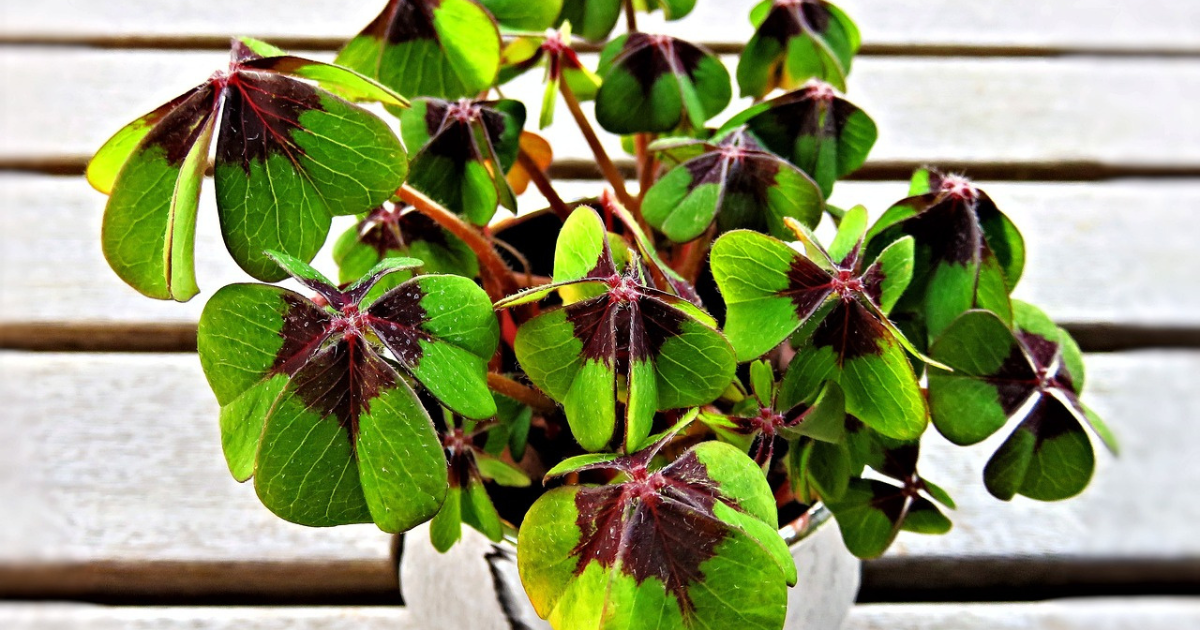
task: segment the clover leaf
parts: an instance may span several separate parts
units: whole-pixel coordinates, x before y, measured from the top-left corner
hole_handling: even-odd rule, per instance
[[[1024,266],[1024,242],[1017,228],[997,207],[988,195],[962,176],[946,175],[931,169],[922,169],[914,175],[912,196],[893,205],[870,230],[868,252],[877,251],[905,235],[914,237],[916,254],[914,279],[898,310],[912,314],[925,325],[929,339],[935,338],[962,313],[970,309],[989,309],[1007,323],[1013,321],[1009,295],[1018,282]]]
[[[544,129],[552,124],[562,82],[580,102],[593,99],[601,83],[600,78],[585,67],[572,47],[570,23],[566,23],[557,31],[549,30],[541,36],[527,35],[514,38],[503,50],[499,82],[504,83],[539,65],[545,68],[545,87],[539,120],[539,128]]]
[[[374,78],[403,94],[451,99],[476,95],[491,86],[499,69],[501,40],[498,28],[487,10],[471,0],[389,0],[383,11],[339,52],[335,62]]]
[[[217,135],[215,182],[218,213],[226,246],[237,264],[260,280],[275,281],[285,276],[262,252],[271,248],[309,261],[325,242],[334,215],[363,213],[385,201],[403,181],[407,170],[404,148],[383,121],[342,99],[371,100],[402,108],[408,102],[388,89],[345,68],[290,56],[260,41],[235,39],[229,68],[123,128],[101,148],[88,166],[88,179],[95,188],[110,195],[104,215],[101,241],[104,255],[117,275],[136,290],[150,297],[186,301],[198,293],[193,251],[198,200],[212,138]]]
[[[702,47],[673,37],[635,32],[615,38],[603,50],[597,72],[603,80],[596,97],[596,118],[601,127],[613,133],[630,134],[641,132],[668,132],[682,126],[702,130],[706,121],[718,114],[729,104],[732,94],[728,72],[717,56]]]
[[[743,52],[736,71],[742,97],[762,98],[778,87],[787,90],[796,89],[809,79],[815,78],[830,84],[840,90],[846,90],[845,82],[854,55],[860,46],[860,35],[852,20],[837,7],[823,0],[764,0],[751,11],[751,21],[757,30]]]
[[[728,307],[724,331],[742,361],[757,358],[794,334],[801,346],[785,377],[786,403],[809,399],[826,379],[837,382],[845,394],[846,410],[885,435],[908,440],[920,436],[928,422],[928,411],[917,377],[904,351],[916,351],[885,315],[910,280],[912,241],[899,240],[868,266],[862,258],[862,236],[866,226],[866,211],[860,207],[848,212],[828,252],[807,237],[812,259],[772,237],[749,231],[729,231],[714,244],[712,255],[713,275]]]
[[[563,8],[563,0],[479,0],[479,3],[491,13],[502,28],[527,31],[538,31],[549,28],[554,25]]]
[[[837,383],[827,383],[820,394],[811,405],[801,402],[784,407],[779,398],[779,388],[769,363],[764,361],[756,361],[749,366],[753,394],[736,403],[731,413],[724,415],[705,413],[698,417],[725,441],[744,447],[751,457],[764,469],[772,463],[776,449],[783,442],[795,442],[805,437],[824,442],[835,443],[840,441],[844,432],[845,411],[843,395]]]
[[[546,492],[530,509],[519,532],[518,570],[536,611],[556,628],[636,627],[650,619],[655,627],[778,629],[786,618],[787,586],[796,583],[796,566],[777,530],[777,514],[771,490],[757,465],[732,445],[709,441],[692,448],[661,469],[651,466],[665,440],[635,455],[606,461],[598,455],[576,469],[615,472],[618,480],[608,485],[563,486]]]
[[[223,448],[232,474],[242,482],[254,476],[256,492],[267,507],[285,520],[317,526],[373,521],[387,532],[403,531],[431,517],[444,501],[447,480],[445,463],[432,421],[405,376],[415,378],[437,401],[469,418],[488,418],[497,411],[486,384],[486,369],[499,337],[488,296],[469,279],[455,276],[418,276],[367,304],[363,300],[382,277],[420,265],[414,259],[389,259],[343,291],[300,260],[281,254],[272,254],[289,275],[318,294],[325,307],[291,290],[268,285],[233,284],[215,293],[202,312],[197,339],[201,363],[220,405]]]
[[[655,411],[703,405],[718,397],[732,379],[735,365],[733,352],[708,315],[688,301],[654,287],[637,260],[619,266],[600,217],[591,209],[579,208],[568,219],[560,232],[555,257],[553,284],[513,296],[496,304],[499,309],[539,300],[555,290],[566,290],[574,301],[525,322],[517,332],[514,347],[519,362],[533,383],[563,405],[574,437],[588,451],[602,450],[619,434],[627,450],[633,450],[649,435]]]
[[[1021,418],[1015,430],[993,456],[984,470],[985,484],[992,494],[1007,501],[1017,494],[1044,501],[1067,499],[1082,491],[1093,475],[1094,451],[1084,427],[1088,427],[1115,453],[1116,440],[1100,418],[1079,400],[1084,378],[1082,355],[1071,337],[1035,307],[1014,301],[1014,329],[993,312],[971,309],[953,322],[930,348],[933,356],[954,369],[953,373],[934,368],[929,372],[929,398],[934,424],[943,435],[956,444],[973,444],[989,437],[1013,418]]]
[[[448,475],[448,492],[441,509],[430,523],[430,538],[435,548],[445,553],[461,538],[461,525],[466,523],[496,543],[503,539],[504,525],[484,484],[485,480],[506,486],[527,487],[532,481],[518,468],[488,453],[476,444],[480,437],[495,429],[495,425],[482,426],[466,420],[462,426],[451,425],[441,437],[446,456]]]
[[[767,232],[785,238],[791,233],[782,219],[789,216],[812,228],[819,222],[824,208],[824,197],[815,183],[799,169],[764,149],[744,131],[736,130],[715,143],[702,143],[706,152],[671,170],[646,192],[642,208],[645,220],[676,242],[686,242],[698,237],[715,220],[720,232],[741,228]]]
[[[761,145],[792,163],[814,179],[827,197],[831,194],[834,183],[862,166],[878,135],[876,125],[867,114],[841,96],[831,85],[812,79],[804,87],[754,106],[735,116],[722,127],[720,134],[744,125]]]
[[[953,510],[954,504],[947,493],[918,474],[917,465],[920,448],[919,442],[898,442],[876,436],[865,463],[887,480],[859,478],[851,479],[846,488],[837,499],[828,502],[828,506],[835,515],[847,549],[860,558],[878,557],[887,549],[901,530],[927,534],[943,534],[951,530],[951,521],[939,510],[938,503]]]
[[[498,204],[516,211],[515,196],[504,175],[516,161],[521,131],[525,121],[525,105],[513,100],[485,101],[462,100],[450,102],[432,98],[414,100],[413,107],[401,114],[402,132],[406,146],[418,148],[412,159],[412,172],[407,183],[449,209],[463,215],[477,225],[486,225],[494,215]]]
[[[397,257],[410,257],[423,261],[422,269],[427,273],[458,275],[474,279],[479,273],[479,264],[476,255],[463,241],[421,213],[389,202],[365,215],[334,243],[332,255],[339,268],[339,281],[343,283],[352,282],[386,259]],[[390,288],[407,277],[399,273],[390,275],[376,287]]]

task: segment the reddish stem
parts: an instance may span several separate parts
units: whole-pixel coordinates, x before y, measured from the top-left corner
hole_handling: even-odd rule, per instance
[[[639,208],[635,199],[630,196],[625,187],[624,180],[619,171],[607,154],[594,130],[587,119],[578,100],[570,88],[567,81],[560,81],[560,90],[569,109],[591,150],[602,173],[614,191],[621,203],[632,210]]]
[[[495,302],[518,291],[518,285],[511,270],[501,258],[487,237],[476,228],[468,224],[456,215],[422,193],[405,184],[398,191],[400,198],[466,243],[478,257],[481,264],[484,287]]]
[[[564,221],[570,215],[571,210],[553,187],[547,175],[536,162],[526,151],[520,150],[518,154],[518,161],[528,174],[531,181],[539,191],[547,200],[552,210]]]
[[[530,407],[541,414],[551,413],[557,409],[557,404],[540,392],[503,375],[490,371],[487,376],[488,387],[494,392],[504,395]]]

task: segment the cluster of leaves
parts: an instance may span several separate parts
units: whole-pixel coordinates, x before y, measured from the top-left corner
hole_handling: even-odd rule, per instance
[[[109,196],[102,239],[105,254],[120,278],[152,298],[187,300],[198,292],[192,261],[196,209],[214,135],[217,210],[228,251],[248,274],[267,283],[289,279],[299,291],[270,284],[226,285],[210,298],[199,324],[199,357],[218,400],[224,452],[235,479],[251,480],[264,505],[286,520],[314,526],[369,522],[396,533],[428,521],[435,547],[452,547],[465,523],[497,542],[519,526],[519,571],[536,610],[557,628],[635,628],[650,618],[660,627],[781,627],[796,568],[778,529],[779,514],[824,503],[835,514],[848,549],[863,558],[882,554],[900,531],[944,533],[952,498],[918,471],[921,438],[931,423],[954,444],[973,444],[1014,426],[985,468],[984,484],[996,497],[1058,500],[1079,493],[1091,478],[1095,460],[1091,434],[1114,450],[1116,440],[1080,398],[1085,372],[1078,345],[1039,310],[1009,298],[1024,268],[1024,244],[1016,228],[985,193],[965,178],[925,168],[914,176],[909,194],[871,223],[864,207],[843,210],[827,203],[836,182],[863,166],[878,134],[873,120],[842,94],[860,36],[847,16],[825,0],[766,0],[750,14],[756,32],[736,65],[736,82],[752,103],[717,127],[710,122],[732,103],[732,78],[721,58],[696,43],[636,30],[635,11],[661,11],[668,20],[688,14],[694,0],[393,0],[330,64],[301,59],[254,39],[236,40],[229,68],[119,131],[90,163],[88,179]],[[549,181],[550,146],[526,128],[527,106],[500,94],[504,83],[536,67],[544,71],[539,127],[552,125],[560,95],[591,144],[613,191],[566,203]],[[640,192],[630,194],[578,105],[593,99],[598,125],[626,138],[637,158]],[[354,216],[353,225],[332,244],[337,283],[308,264],[327,242],[334,215]],[[605,44],[593,71],[571,45],[573,31],[592,41],[606,40],[624,11],[630,30]],[[496,221],[532,183],[551,208]],[[826,247],[814,236],[827,216],[837,231]],[[380,103],[375,114],[350,101]]]

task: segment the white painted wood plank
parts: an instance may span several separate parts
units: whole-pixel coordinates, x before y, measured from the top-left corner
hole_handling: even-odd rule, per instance
[[[1200,49],[1200,33],[1193,26],[1200,22],[1200,7],[1189,0],[1148,0],[1137,4],[1115,0],[1007,0],[1001,4],[990,0],[842,0],[838,2],[860,25],[866,47],[885,46],[1059,50],[1098,50],[1195,52]],[[332,43],[350,37],[376,15],[383,1],[346,4],[327,0],[294,0],[290,2],[245,2],[222,0],[184,4],[139,0],[118,0],[101,3],[85,0],[45,0],[31,3],[8,3],[0,21],[0,40],[166,36],[198,36],[217,37],[246,34],[272,37],[305,38]],[[648,31],[672,33],[698,41],[742,43],[753,33],[747,15],[757,0],[702,0],[686,20],[665,24],[656,15],[639,19],[641,27]]]
[[[1107,598],[1012,604],[899,604],[855,606],[842,630],[1182,630],[1200,625],[1200,598]],[[74,604],[1,604],[0,621],[7,621],[11,630],[74,630],[79,627],[99,630],[240,630],[247,627],[265,630],[329,630],[349,628],[364,630],[414,630],[418,628],[403,609],[386,607],[364,608],[330,607],[254,607],[111,607]]]
[[[0,500],[7,514],[0,528],[0,581],[6,591],[37,589],[40,580],[49,579],[41,569],[62,569],[53,586],[102,588],[122,580],[138,583],[142,574],[152,574],[184,593],[197,583],[214,590],[269,592],[272,585],[255,582],[270,577],[298,585],[329,578],[329,589],[313,588],[318,594],[345,591],[342,580],[360,580],[356,587],[395,581],[390,555],[391,538],[370,524],[317,530],[283,522],[259,505],[251,486],[238,484],[229,476],[220,449],[216,402],[206,387],[196,355],[30,355],[0,353],[0,399],[5,400],[0,423]],[[242,569],[211,573],[186,569],[191,564],[209,564]],[[292,573],[272,569],[290,565]]]
[[[1023,231],[1029,252],[1026,273],[1017,295],[1043,306],[1054,318],[1067,323],[1186,327],[1200,327],[1200,293],[1180,289],[1193,282],[1189,274],[1200,265],[1200,251],[1193,246],[1200,238],[1200,225],[1189,212],[1200,207],[1200,180],[1148,180],[1107,183],[1071,184],[986,183],[982,184]],[[99,250],[99,228],[105,198],[79,178],[0,174],[0,239],[0,328],[29,325],[93,324],[127,326],[190,325],[196,322],[207,295],[223,284],[249,279],[232,263],[220,240],[210,186],[204,191],[199,224],[197,273],[204,294],[186,304],[148,300],[127,287],[110,271]],[[908,186],[900,182],[844,182],[835,191],[834,201],[844,206],[864,202],[875,216],[905,195]],[[562,182],[561,190],[566,198],[596,195],[603,189],[599,182]],[[519,202],[528,210],[540,208],[544,203],[532,193]],[[317,262],[327,272],[335,271],[326,255]]]
[[[187,589],[262,589],[248,579],[230,581],[232,572],[204,571],[205,566],[311,563],[304,571],[280,571],[274,578],[284,583],[324,579],[366,562],[380,581],[391,576],[386,537],[369,526],[311,530],[281,522],[259,505],[250,486],[234,483],[225,469],[220,452],[215,401],[205,385],[195,354],[56,354],[0,352],[0,394],[6,402],[0,427],[0,503],[10,509],[0,524],[0,589],[64,588],[51,578],[74,580],[77,573],[93,574],[95,580],[78,587],[111,592],[133,584],[146,586],[145,573],[160,576],[159,564],[192,576]],[[1200,541],[1194,535],[1200,504],[1184,500],[1200,482],[1200,469],[1193,465],[1200,429],[1193,416],[1200,403],[1194,376],[1200,372],[1200,352],[1144,352],[1089,356],[1088,401],[1118,433],[1125,451],[1119,460],[1103,455],[1096,480],[1082,497],[1063,503],[1039,504],[1024,500],[1005,505],[988,497],[978,474],[988,454],[985,448],[957,449],[936,438],[929,439],[923,471],[959,501],[953,533],[943,537],[901,536],[892,558],[1026,559],[1037,566],[1078,559],[1200,561]]]
[[[1200,94],[1200,61],[1192,59],[1062,59],[863,58],[851,76],[850,96],[876,119],[881,135],[868,164],[957,163],[1000,164],[1079,164],[1118,168],[1200,170],[1200,109],[1192,106]],[[222,52],[106,51],[9,47],[0,49],[0,63],[10,87],[4,94],[4,111],[15,113],[0,120],[0,162],[72,158],[81,161],[122,125],[204,79],[227,62]],[[546,131],[560,159],[593,160],[565,108],[561,106],[554,126]],[[504,92],[525,100],[535,108],[540,101],[539,73],[529,73]],[[606,148],[616,158],[623,157],[617,137],[602,133]],[[748,103],[741,100],[717,119],[723,121]]]

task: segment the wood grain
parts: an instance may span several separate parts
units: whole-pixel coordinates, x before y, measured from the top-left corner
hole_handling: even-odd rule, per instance
[[[866,53],[906,51],[1054,54],[1066,52],[1147,52],[1184,54],[1200,52],[1200,34],[1193,26],[1200,21],[1200,7],[1187,0],[1147,0],[1136,4],[1117,0],[1007,0],[1001,4],[992,0],[843,0],[838,3],[861,25]],[[45,41],[118,45],[140,44],[169,45],[222,45],[227,36],[248,34],[328,48],[336,47],[375,16],[383,2],[338,3],[331,0],[296,0],[286,3],[215,0],[183,6],[151,0],[118,0],[102,3],[67,0],[45,0],[8,6],[0,23],[0,41],[16,42]],[[747,15],[757,0],[703,0],[686,20],[664,24],[657,14],[638,20],[644,30],[669,33],[708,43],[742,43],[753,33]]]
[[[1200,224],[1180,214],[1180,208],[1200,207],[1200,180],[1170,181],[1150,180],[1092,184],[986,183],[982,184],[1024,232],[1030,257],[1017,296],[1041,305],[1056,319],[1074,325],[1100,327],[1099,345],[1130,327],[1158,330],[1161,343],[1185,343],[1189,332],[1200,329],[1200,293],[1179,290],[1190,283],[1190,270],[1200,268]],[[162,350],[187,349],[194,341],[194,327],[205,299],[203,295],[186,304],[148,300],[127,287],[109,270],[99,250],[98,237],[104,199],[80,178],[0,174],[0,228],[5,244],[0,253],[0,346],[13,348]],[[249,280],[232,262],[220,241],[210,186],[204,193],[200,211],[197,271],[202,289],[209,294],[222,284]],[[849,182],[838,185],[833,201],[843,206],[864,203],[876,217],[908,189],[903,182]],[[598,194],[602,185],[597,182],[559,182],[568,199]],[[520,202],[525,209],[542,208],[543,201],[532,192]],[[327,255],[320,256],[317,264],[331,273],[334,269]]]
[[[865,172],[896,177],[916,165],[930,163],[1022,174],[1022,169],[1051,174],[1058,170],[1075,177],[1138,173],[1200,174],[1200,110],[1192,105],[1200,90],[1200,59],[937,59],[901,57],[861,59],[851,77],[850,96],[875,118],[881,133]],[[104,51],[77,49],[0,47],[0,64],[7,76],[6,109],[21,114],[0,119],[0,167],[79,171],[88,156],[122,125],[190,87],[227,63],[222,52]],[[559,160],[576,169],[594,169],[590,152],[564,110],[547,133]],[[529,73],[507,88],[504,93],[540,104],[540,73]],[[616,136],[601,134],[609,154],[625,159]],[[717,119],[724,120],[745,105],[744,101]],[[1153,96],[1153,115],[1147,115],[1146,99]]]
[[[1182,630],[1200,625],[1200,598],[1112,598],[1023,604],[916,604],[855,606],[842,630]],[[99,630],[235,630],[250,628],[265,630],[329,630],[351,628],[359,630],[427,630],[417,625],[403,609],[388,607],[252,608],[140,607],[108,607],[71,604],[32,605],[28,604],[0,604],[0,619],[12,630],[73,630],[78,627]]]
[[[195,355],[30,353],[0,352],[0,395],[7,401],[0,424],[0,502],[11,516],[0,521],[0,596],[85,597],[274,595],[293,593],[325,596],[361,589],[375,594],[394,587],[395,573],[389,558],[389,538],[371,526],[307,529],[280,521],[259,505],[251,487],[231,480],[220,455],[216,403],[206,386]],[[1039,572],[1089,559],[1128,563],[1124,584],[1149,579],[1165,565],[1182,563],[1194,573],[1200,564],[1200,541],[1194,535],[1200,504],[1183,500],[1200,482],[1191,449],[1200,439],[1200,426],[1193,417],[1200,400],[1193,380],[1200,371],[1200,352],[1148,352],[1089,355],[1088,400],[1122,438],[1123,453],[1118,460],[1102,454],[1096,480],[1082,497],[1064,503],[996,502],[983,491],[979,473],[996,439],[972,449],[953,449],[936,435],[928,438],[921,471],[955,495],[954,531],[942,538],[903,534],[888,559],[891,578],[909,580],[932,561],[953,559],[961,573],[998,561],[1020,559],[1025,571],[1008,577],[1017,583],[1038,584]],[[1085,570],[1073,576],[1086,582]]]

